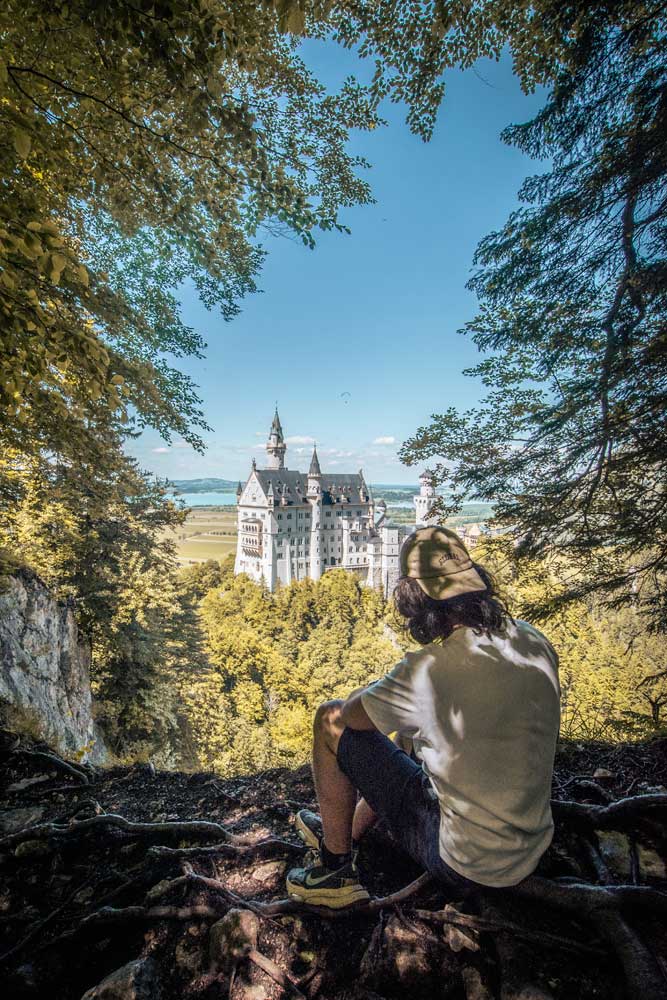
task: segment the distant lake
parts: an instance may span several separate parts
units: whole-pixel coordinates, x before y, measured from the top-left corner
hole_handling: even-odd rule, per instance
[[[209,506],[236,505],[236,492],[212,492],[190,493],[182,493],[174,496],[175,498],[184,502],[186,506],[192,507],[201,506]],[[390,502],[389,506],[397,508],[411,508],[415,505],[411,502]]]
[[[201,506],[236,506],[236,492],[207,491],[195,493],[178,493],[175,498],[181,500],[188,506],[194,507]],[[382,496],[382,489],[398,491],[409,491],[413,494],[419,492],[418,487],[414,488],[398,485],[373,485],[372,489],[377,500]],[[398,500],[387,500],[389,507],[410,509],[414,507],[414,503],[411,497]]]
[[[212,492],[190,493],[180,493],[175,495],[175,499],[183,501],[188,507],[203,506],[209,506],[236,505],[236,492],[224,492],[210,491]]]

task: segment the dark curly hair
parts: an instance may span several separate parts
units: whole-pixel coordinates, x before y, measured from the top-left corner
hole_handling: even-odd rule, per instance
[[[491,574],[478,563],[472,564],[486,586],[485,590],[472,592],[443,600],[435,600],[426,594],[415,579],[405,576],[400,578],[393,592],[394,606],[399,615],[405,619],[405,627],[414,640],[423,645],[448,638],[456,626],[469,626],[478,634],[502,633],[508,621],[513,621],[505,604],[498,596],[495,583]]]

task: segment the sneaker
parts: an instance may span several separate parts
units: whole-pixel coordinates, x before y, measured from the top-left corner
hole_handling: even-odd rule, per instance
[[[305,845],[309,848],[319,849],[323,834],[322,822],[319,815],[309,810],[303,809],[296,814],[295,823],[296,832]]]
[[[334,909],[341,909],[370,899],[369,893],[359,882],[358,870],[352,859],[338,870],[332,870],[325,867],[320,860],[310,867],[293,869],[288,873],[286,882],[288,894],[291,898],[316,906],[322,906]]]
[[[306,856],[307,860],[311,851],[319,851],[323,838],[323,828],[321,819],[319,815],[309,810],[301,810],[296,814],[295,821],[295,826],[297,834],[304,844],[310,849]],[[356,867],[359,854],[359,844],[353,840],[352,843],[352,862]]]

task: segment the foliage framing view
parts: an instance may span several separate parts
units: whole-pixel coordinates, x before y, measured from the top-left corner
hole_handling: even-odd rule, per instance
[[[520,194],[527,206],[513,213],[502,230],[484,239],[476,254],[477,272],[470,283],[482,302],[482,311],[465,329],[482,350],[495,352],[471,371],[492,391],[481,408],[461,414],[452,409],[434,417],[402,449],[408,463],[439,456],[438,479],[453,489],[452,511],[465,497],[495,500],[498,521],[511,528],[525,554],[554,557],[562,575],[567,566],[569,580],[556,599],[562,601],[602,591],[614,606],[631,605],[640,609],[652,630],[667,630],[667,419],[667,37],[663,4],[592,5],[591,21],[573,42],[567,64],[557,75],[547,104],[533,121],[505,129],[504,140],[548,164],[546,171],[526,180]]]
[[[442,72],[509,49],[524,89],[540,84],[555,88],[544,114],[508,134],[529,152],[551,157],[555,170],[525,187],[540,207],[515,216],[504,233],[483,243],[476,287],[485,301],[483,317],[471,327],[481,346],[504,352],[481,367],[495,393],[482,417],[444,415],[407,445],[408,461],[436,455],[455,460],[455,492],[493,499],[505,521],[517,526],[529,554],[555,547],[576,571],[574,597],[599,583],[624,589],[630,576],[660,623],[663,609],[658,584],[666,556],[661,423],[664,406],[664,336],[663,191],[664,37],[660,4],[477,3],[313,2],[235,3],[204,0],[9,3],[0,10],[0,157],[0,318],[1,326],[0,525],[9,566],[28,561],[62,597],[72,597],[93,648],[96,682],[117,747],[153,730],[153,747],[171,730],[173,701],[163,697],[172,666],[197,660],[201,646],[193,599],[176,578],[171,547],[159,539],[183,516],[121,450],[125,437],[148,425],[199,445],[205,422],[193,384],[177,369],[179,357],[202,354],[205,345],[180,319],[177,292],[182,281],[193,282],[204,303],[232,319],[242,296],[255,291],[263,231],[289,233],[312,247],[317,231],[343,227],[339,210],[372,197],[345,145],[351,129],[375,129],[383,98],[405,102],[410,129],[428,140],[443,96]],[[333,41],[377,62],[369,87],[350,79],[337,95],[328,95],[303,63],[298,47],[302,36]],[[617,205],[632,223],[629,242],[615,220]],[[607,302],[609,332],[600,322]]]

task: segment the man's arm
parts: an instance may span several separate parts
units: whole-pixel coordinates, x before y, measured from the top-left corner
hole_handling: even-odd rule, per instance
[[[420,654],[408,652],[402,660],[388,673],[370,685],[357,689],[348,696],[341,709],[341,718],[344,724],[352,729],[371,731],[376,730],[386,735],[397,732],[411,738],[420,729],[420,708],[415,696],[413,680],[413,664]]]
[[[371,720],[364,708],[361,699],[362,694],[367,688],[361,687],[351,693],[344,703],[341,709],[341,718],[344,724],[348,727],[355,730],[374,730],[377,728]]]

